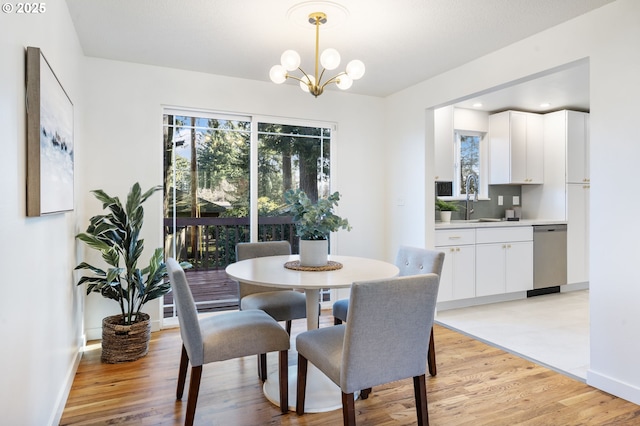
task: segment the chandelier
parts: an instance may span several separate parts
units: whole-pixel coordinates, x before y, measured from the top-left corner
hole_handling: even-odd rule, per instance
[[[348,63],[344,71],[322,82],[326,70],[330,71],[336,69],[340,64],[340,54],[336,49],[330,48],[325,49],[319,56],[319,30],[321,25],[326,24],[327,20],[327,15],[322,12],[314,12],[309,15],[309,23],[315,26],[316,37],[315,52],[315,65],[314,74],[310,75],[300,67],[301,59],[299,54],[293,50],[286,50],[281,57],[281,64],[272,66],[269,74],[272,81],[277,84],[281,84],[289,78],[299,81],[302,90],[311,94],[316,97],[322,94],[326,86],[332,83],[336,84],[338,88],[345,90],[350,88],[354,81],[359,79],[365,74],[365,67],[363,62],[359,60],[353,60]],[[302,77],[297,77],[288,73],[297,69],[302,73]],[[323,68],[319,75],[318,73],[320,64]]]

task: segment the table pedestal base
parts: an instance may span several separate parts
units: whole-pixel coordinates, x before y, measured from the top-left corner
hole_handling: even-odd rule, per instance
[[[308,362],[307,375],[307,383],[305,401],[305,413],[318,413],[331,411],[342,408],[341,389],[312,364]],[[264,393],[268,400],[274,404],[279,406],[279,383],[277,371],[269,375],[263,386]],[[297,378],[297,366],[290,366],[288,371],[289,383],[289,409],[294,412],[296,408]]]

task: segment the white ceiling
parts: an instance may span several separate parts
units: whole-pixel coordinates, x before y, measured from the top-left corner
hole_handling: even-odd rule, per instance
[[[302,69],[313,72],[314,26],[287,21],[287,11],[300,1],[291,0],[66,0],[85,55],[109,59],[183,69],[269,82],[269,68],[278,62],[282,51],[292,48],[302,55]],[[350,0],[340,3],[349,10],[346,22],[332,28],[320,28],[320,49],[334,47],[341,53],[343,64],[352,59],[361,59],[367,67],[366,75],[352,85],[350,92],[375,96],[386,96],[609,3],[613,0]],[[553,83],[549,95],[565,96],[562,101],[588,108],[588,65],[582,64],[566,79],[561,72],[554,77],[547,76],[547,82]],[[507,105],[517,107],[522,103],[536,104],[531,95],[542,93],[538,86],[503,93],[498,110]],[[548,102],[563,107],[551,97]]]

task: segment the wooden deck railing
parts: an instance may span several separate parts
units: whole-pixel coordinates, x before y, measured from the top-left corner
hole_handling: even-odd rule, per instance
[[[216,217],[196,218],[181,218],[169,218],[164,218],[165,234],[165,253],[169,256],[173,256],[173,246],[175,237],[176,252],[175,256],[178,261],[189,261],[194,267],[186,271],[193,295],[200,312],[238,309],[237,283],[229,279],[224,271],[228,264],[235,262],[235,245],[240,242],[248,242],[250,238],[249,227],[249,218],[220,218]],[[285,240],[291,243],[293,253],[298,253],[298,239],[290,216],[280,216],[276,217],[260,217],[258,221],[258,241],[274,241]],[[164,296],[165,317],[175,316],[172,293],[170,293]]]

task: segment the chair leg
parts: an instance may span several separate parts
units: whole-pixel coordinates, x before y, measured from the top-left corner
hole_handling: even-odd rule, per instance
[[[372,392],[372,388],[368,388],[366,389],[362,389],[360,392],[360,399],[364,400],[368,398],[369,394]]]
[[[187,352],[185,347],[183,343],[180,362],[178,379],[176,393],[176,399],[180,400],[182,399],[186,378],[189,360]]]
[[[428,350],[428,362],[429,372],[431,376],[436,376],[437,372],[436,361],[435,346],[434,339],[433,326],[430,333],[430,338]]]
[[[296,411],[298,415],[304,415],[305,396],[306,390],[307,368],[308,360],[298,353],[298,367],[297,388]]]
[[[202,366],[198,366],[196,367],[192,367],[191,372],[189,391],[185,421],[185,426],[192,426],[194,422],[195,416],[196,407],[201,379],[202,373]]]
[[[415,399],[417,415],[418,425],[421,426],[428,426],[429,422],[428,417],[427,398],[426,385],[425,375],[421,375],[413,377]]]
[[[291,336],[292,320],[287,320],[285,324],[285,329],[289,336]]]
[[[262,382],[266,381],[267,377],[267,354],[265,353],[263,354],[258,354],[257,359],[258,376]]]
[[[288,395],[288,350],[284,350],[279,352],[279,379],[280,407],[283,414],[288,412],[289,408]]]
[[[354,394],[352,393],[347,394],[343,392],[342,393],[343,417],[343,424],[346,426],[355,426],[356,424],[355,417],[355,413]]]
[[[334,325],[338,325],[342,324],[342,320],[336,317],[334,317]]]

